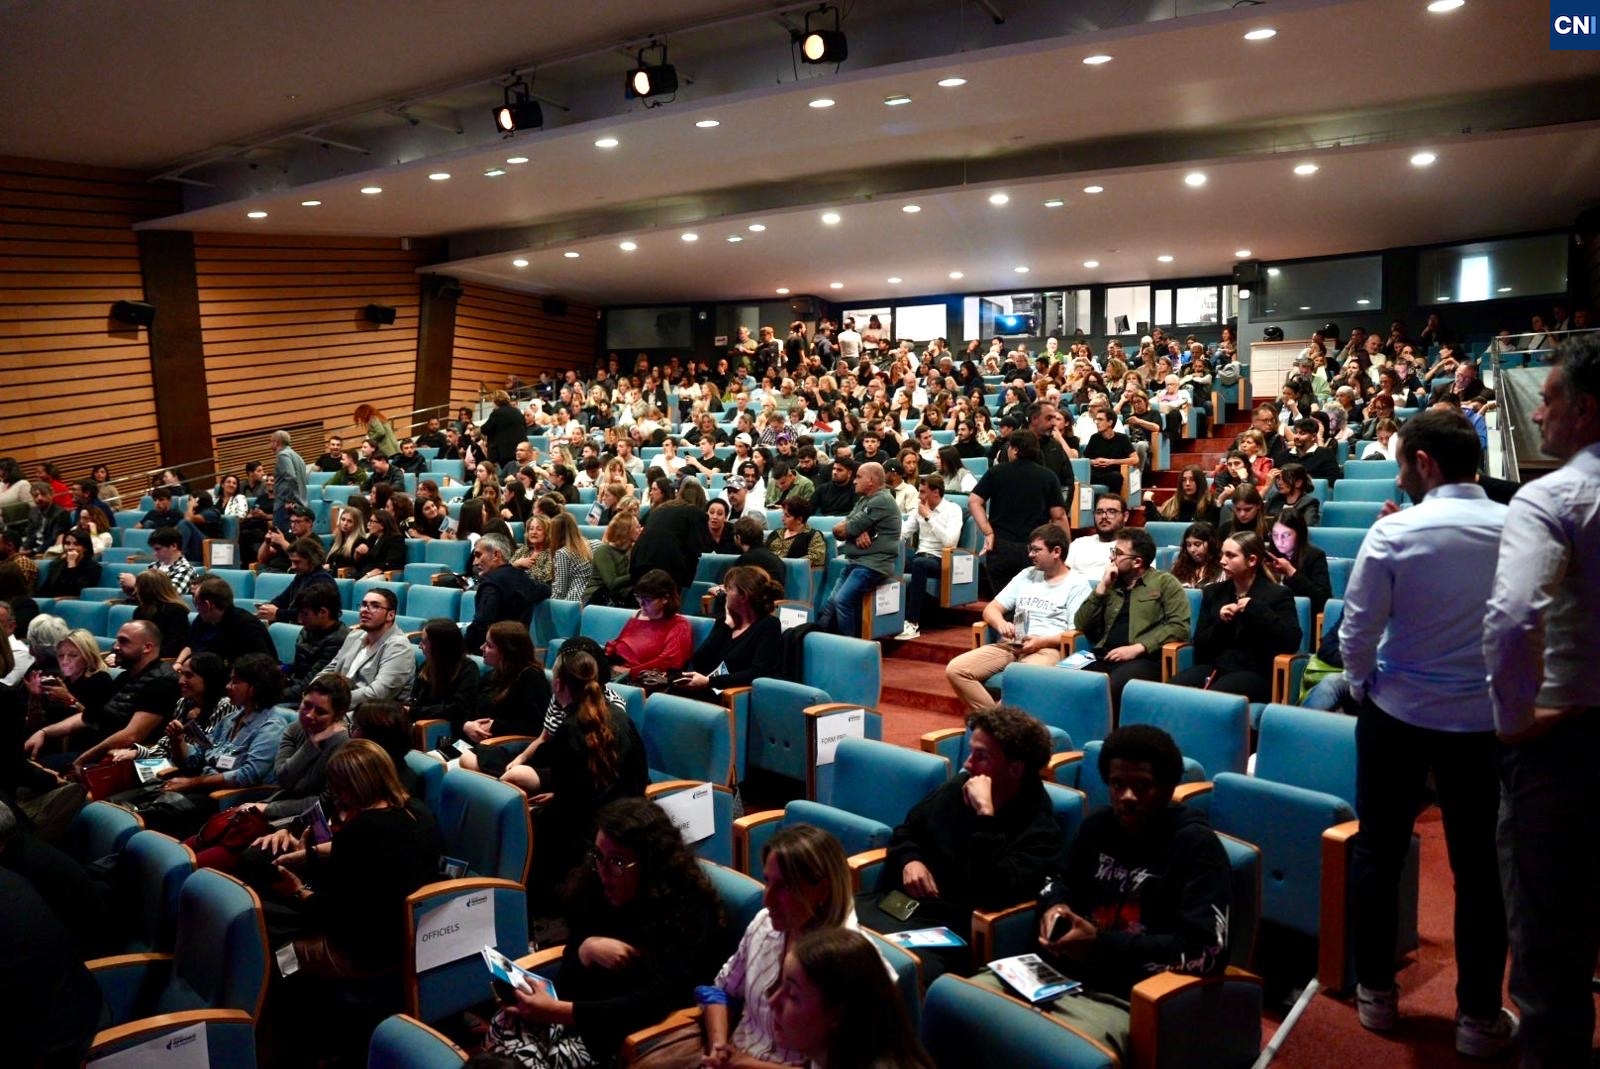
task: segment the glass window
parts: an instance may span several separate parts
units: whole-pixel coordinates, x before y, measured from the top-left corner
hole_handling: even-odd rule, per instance
[[[1568,263],[1565,234],[1472,243],[1422,252],[1418,259],[1418,292],[1420,303],[1467,302],[1566,292]]]
[[[1148,331],[1151,317],[1151,286],[1110,287],[1106,291],[1106,318],[1104,334],[1108,336],[1136,336]]]
[[[911,340],[921,346],[935,338],[947,336],[947,306],[941,302],[927,305],[901,305],[896,307],[897,325],[896,341],[902,338]]]
[[[1087,334],[1091,332],[1090,313],[1090,289],[1084,288],[1046,293],[1042,295],[1044,319],[1041,337],[1056,337],[1064,343],[1080,330]]]
[[[837,319],[842,331],[844,320],[854,319],[857,332],[866,332],[871,324],[872,317],[876,316],[879,324],[878,329],[881,333],[882,339],[887,342],[897,337],[894,332],[894,320],[889,307],[883,307],[848,309],[844,310]]]
[[[1268,266],[1265,288],[1258,287],[1257,297],[1262,301],[1261,315],[1297,316],[1347,313],[1370,307],[1383,308],[1381,255],[1366,256]]]
[[[1039,337],[1043,295],[1036,293],[966,297],[963,302],[965,337],[985,340],[997,337]]]

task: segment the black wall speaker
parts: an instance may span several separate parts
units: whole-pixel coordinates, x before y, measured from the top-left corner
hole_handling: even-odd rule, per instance
[[[110,311],[111,317],[119,322],[141,327],[148,327],[152,324],[156,310],[154,305],[146,302],[138,301],[120,300],[113,304]]]
[[[455,280],[445,280],[438,285],[435,291],[436,298],[447,300],[458,300],[463,294],[463,286]]]
[[[568,311],[568,306],[566,302],[562,300],[551,298],[545,298],[542,303],[543,312],[547,315],[558,317],[567,315]]]
[[[1233,278],[1234,284],[1244,286],[1253,286],[1259,284],[1262,278],[1262,263],[1258,260],[1235,262],[1233,269]]]
[[[363,310],[363,317],[374,324],[393,324],[396,319],[396,308],[375,304],[368,304]]]

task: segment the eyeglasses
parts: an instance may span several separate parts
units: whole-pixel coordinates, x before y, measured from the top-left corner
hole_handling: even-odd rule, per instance
[[[609,857],[601,854],[594,850],[590,850],[587,854],[587,863],[597,872],[608,872],[616,877],[638,866],[639,861],[626,861],[617,857]]]
[[[1123,509],[1112,508],[1110,509],[1094,509],[1094,515],[1099,516],[1118,516],[1123,514]]]
[[[359,604],[360,609],[376,611],[388,611],[388,605],[383,602],[378,602],[364,601]]]

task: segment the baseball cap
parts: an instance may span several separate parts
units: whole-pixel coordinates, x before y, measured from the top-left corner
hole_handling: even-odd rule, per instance
[[[735,436],[734,442],[752,446],[753,442],[751,435],[749,433],[741,432]]]
[[[747,489],[747,485],[746,480],[741,476],[735,475],[729,477],[725,483],[725,488],[730,491]]]

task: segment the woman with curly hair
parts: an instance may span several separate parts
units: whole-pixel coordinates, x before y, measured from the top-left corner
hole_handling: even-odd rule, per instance
[[[562,958],[559,998],[540,991],[515,993],[515,1000],[493,1017],[484,1050],[514,1057],[521,1065],[565,1069],[610,1064],[628,1033],[658,1022],[671,1011],[693,1004],[695,982],[716,972],[724,925],[716,895],[682,837],[664,811],[650,801],[629,798],[613,802],[599,812],[586,863],[572,872],[564,888],[569,936]]]
[[[1194,522],[1185,530],[1180,541],[1180,550],[1171,568],[1171,572],[1185,588],[1199,589],[1221,579],[1220,551],[1221,539],[1215,526],[1208,522]]]
[[[1182,468],[1177,491],[1158,506],[1153,501],[1153,495],[1146,495],[1145,512],[1147,521],[1188,522],[1216,523],[1221,510],[1212,497],[1209,483],[1202,467],[1195,463]]]

